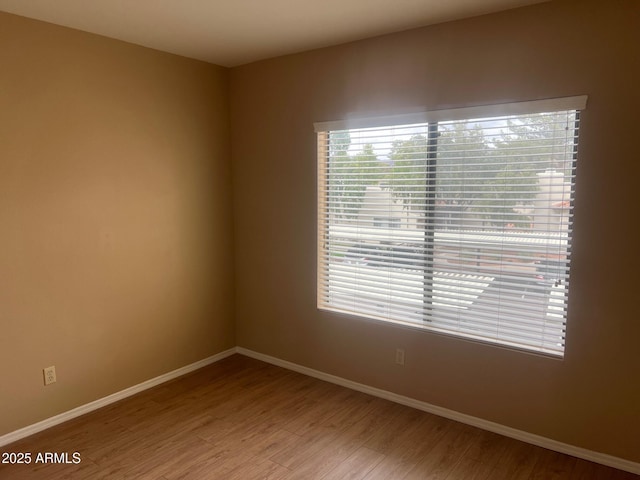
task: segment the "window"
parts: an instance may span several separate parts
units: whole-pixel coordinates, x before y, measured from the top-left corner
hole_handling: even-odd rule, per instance
[[[569,280],[573,205],[579,114],[586,104],[586,96],[575,97],[316,124],[319,152],[318,169],[318,308],[325,310],[346,313],[558,356],[563,356]]]

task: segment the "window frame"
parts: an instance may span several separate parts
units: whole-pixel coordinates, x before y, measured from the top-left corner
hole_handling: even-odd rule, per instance
[[[469,107],[454,109],[414,112],[407,114],[348,118],[340,121],[320,122],[314,124],[318,139],[318,176],[317,180],[318,192],[317,217],[318,236],[317,253],[317,307],[321,310],[350,315],[447,335],[497,346],[557,357],[563,357],[565,344],[557,351],[533,348],[447,330],[442,331],[429,325],[429,320],[425,317],[421,324],[415,322],[381,317],[360,312],[328,307],[322,298],[325,262],[324,255],[328,214],[324,197],[328,180],[326,171],[323,167],[324,158],[329,156],[329,132],[337,131],[419,124],[428,125],[427,168],[425,191],[428,198],[426,213],[432,221],[425,223],[425,249],[432,248],[435,237],[435,216],[436,198],[435,194],[438,124],[442,122],[482,119],[512,115],[530,115],[547,112],[575,111],[577,119],[580,112],[586,108],[587,95],[530,101]],[[428,258],[424,271],[425,279],[424,302],[433,302],[433,277],[434,273],[433,258]],[[573,153],[573,178],[575,178],[575,161],[577,157],[577,129]],[[426,279],[427,274],[432,276],[431,280]],[[571,263],[567,260],[567,270]],[[566,326],[566,313],[563,319]]]

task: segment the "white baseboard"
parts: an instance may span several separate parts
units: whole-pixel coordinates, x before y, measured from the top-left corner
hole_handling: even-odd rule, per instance
[[[387,391],[362,384],[283,360],[240,347],[236,347],[237,353],[300,373],[355,390],[430,413],[489,431],[558,452],[640,475],[640,463],[634,462],[613,456],[589,450],[564,443],[468,415],[400,395]]]
[[[54,426],[116,402],[201,368],[221,360],[237,352],[235,347],[227,350],[180,368],[151,379],[123,390],[55,416],[34,424],[4,435],[0,437],[0,447],[6,445]]]
[[[319,379],[440,416],[548,449],[640,475],[640,463],[635,462],[574,446],[540,436],[444,408],[387,391],[355,382],[316,370],[240,347],[235,347],[199,361],[151,379],[134,386],[13,432],[0,436],[0,447],[11,443],[141,392],[221,360],[233,354],[237,353]]]

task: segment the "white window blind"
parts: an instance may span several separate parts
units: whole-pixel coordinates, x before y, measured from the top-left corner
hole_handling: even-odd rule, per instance
[[[586,106],[586,96],[386,117],[316,124],[319,150],[318,173],[318,308],[418,327],[478,340],[561,356],[564,350],[572,229],[572,211],[580,110]]]

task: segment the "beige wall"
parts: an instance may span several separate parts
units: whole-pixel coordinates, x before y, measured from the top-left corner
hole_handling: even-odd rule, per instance
[[[630,1],[558,1],[256,63],[231,70],[231,121],[236,237],[237,345],[310,367],[566,443],[640,462],[640,312],[638,308],[638,198],[639,160],[636,121],[640,104],[640,2]],[[431,109],[588,94],[589,106],[583,114],[575,209],[575,240],[565,360],[556,360],[365,320],[316,311],[316,152],[313,122],[341,119],[352,113],[400,112],[419,107]],[[395,347],[406,348],[406,365],[402,368],[393,363]]]
[[[228,70],[219,67],[48,24],[0,13],[0,365],[0,435],[7,433],[235,346],[233,319],[233,249],[228,130]],[[44,388],[41,368],[51,365],[57,367],[58,383]]]

